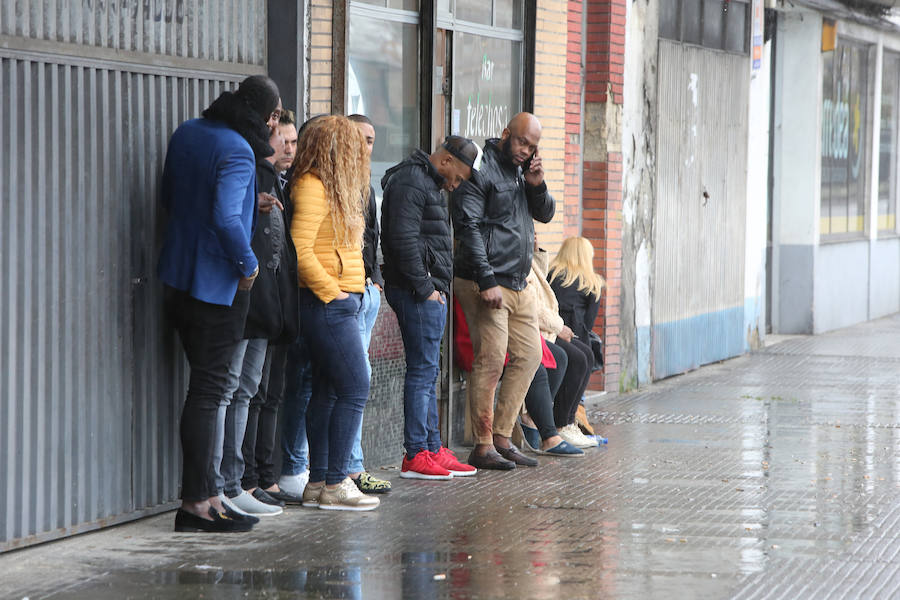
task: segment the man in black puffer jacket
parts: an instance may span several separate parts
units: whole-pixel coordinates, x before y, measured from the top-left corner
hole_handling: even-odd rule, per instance
[[[458,246],[455,261],[454,292],[464,312],[473,343],[474,359],[467,387],[471,421],[476,444],[468,462],[478,468],[511,469],[517,465],[536,466],[537,461],[521,454],[510,441],[515,422],[542,355],[537,319],[537,308],[529,294],[523,294],[533,257],[534,219],[546,223],[554,217],[555,202],[547,190],[538,145],[541,135],[541,124],[531,113],[520,113],[511,120],[500,139],[487,139],[482,167],[472,181],[458,189],[453,196],[453,219]],[[504,378],[494,414],[494,393],[502,373]],[[509,361],[504,372],[504,362],[508,351]]]
[[[404,390],[404,443],[406,454],[402,463],[401,478],[450,479],[455,475],[474,475],[476,471],[473,467],[459,463],[450,451],[441,444],[435,387],[439,371],[440,345],[447,318],[447,300],[452,274],[451,231],[447,206],[440,190],[453,191],[479,167],[480,152],[474,141],[451,135],[431,156],[418,149],[404,161],[388,170],[382,180],[384,193],[382,207],[382,248],[384,260],[385,297],[398,318],[406,356],[406,370]]]

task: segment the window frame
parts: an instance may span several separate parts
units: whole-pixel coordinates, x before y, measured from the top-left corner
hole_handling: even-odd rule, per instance
[[[860,168],[863,173],[862,231],[825,232],[823,230],[822,198],[823,160],[821,149],[819,153],[818,209],[819,213],[816,225],[819,243],[823,245],[834,243],[852,242],[871,238],[877,231],[873,233],[871,223],[872,211],[878,211],[877,193],[874,194],[875,203],[873,207],[873,155],[873,137],[876,128],[875,101],[876,87],[876,62],[877,42],[849,35],[838,33],[835,49],[828,52],[833,52],[842,45],[857,48],[865,52],[867,66],[863,69],[866,79],[866,90],[863,97],[866,104],[866,118],[862,126],[863,130],[861,144],[867,154]],[[820,64],[819,111],[820,109],[818,143],[822,144],[824,108],[824,52]],[[846,205],[849,213],[849,196]],[[877,120],[880,125],[880,110]]]
[[[701,47],[710,50],[743,56],[750,56],[752,52],[752,16],[751,11],[752,7],[751,0],[728,0],[729,6],[741,5],[745,10],[743,45],[743,50],[739,52],[727,48],[729,41],[727,34],[728,29],[727,22],[727,11],[723,10],[720,20],[721,41],[720,46],[706,45],[707,31],[705,20],[705,9],[708,2],[725,2],[725,0],[699,0],[700,14],[700,42],[689,41],[685,40],[683,16],[683,6],[684,0],[666,0],[664,1],[676,3],[675,14],[675,22],[676,37],[674,38],[662,34],[663,28],[660,22],[660,38],[692,46]]]

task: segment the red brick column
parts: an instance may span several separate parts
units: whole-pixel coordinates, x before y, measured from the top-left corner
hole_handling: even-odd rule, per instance
[[[605,277],[607,284],[594,330],[603,337],[605,348],[605,369],[592,378],[591,389],[618,390],[621,363],[619,343],[622,246],[622,170],[621,138],[621,115],[624,65],[626,0],[587,0],[586,64],[585,69],[585,128],[582,201],[583,217],[582,235],[592,241],[595,249],[595,268]]]

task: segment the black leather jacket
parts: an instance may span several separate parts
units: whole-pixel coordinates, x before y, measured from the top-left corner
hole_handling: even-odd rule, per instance
[[[490,139],[486,141],[481,169],[455,191],[452,200],[452,214],[457,244],[454,265],[455,276],[474,281],[483,290],[499,285],[517,291],[524,289],[533,258],[534,220],[546,223],[552,219],[555,211],[555,203],[544,182],[537,186],[527,185],[520,169],[502,155],[498,139]]]
[[[388,170],[381,181],[383,190],[381,247],[384,259],[383,273],[386,285],[411,290],[420,302],[425,300],[436,290],[448,294],[452,270],[451,233],[448,210],[440,189],[445,179],[437,171],[423,151],[417,150],[406,159]]]

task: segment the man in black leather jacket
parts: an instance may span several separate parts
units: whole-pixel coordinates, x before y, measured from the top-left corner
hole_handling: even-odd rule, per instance
[[[404,446],[406,451],[401,468],[401,478],[448,479],[476,474],[476,468],[458,462],[451,451],[443,446],[438,425],[438,411],[435,387],[440,368],[440,347],[447,318],[446,300],[452,276],[452,240],[447,205],[441,190],[452,191],[477,168],[481,152],[473,141],[457,136],[450,136],[431,156],[418,149],[402,162],[388,170],[382,180],[384,194],[382,206],[382,249],[384,257],[385,297],[397,316],[404,345],[406,364],[404,388]]]
[[[454,192],[452,209],[457,245],[454,266],[454,291],[465,314],[473,344],[474,360],[467,387],[471,422],[476,444],[468,463],[479,468],[512,469],[517,465],[536,466],[537,461],[521,454],[510,441],[516,419],[542,355],[536,307],[528,294],[523,294],[533,255],[534,219],[547,223],[554,217],[555,203],[546,186],[538,145],[541,135],[541,123],[531,113],[520,113],[511,120],[500,139],[487,139],[481,168],[474,178]],[[504,378],[494,412],[494,393],[502,373]],[[504,371],[504,361],[508,351],[509,361]]]

